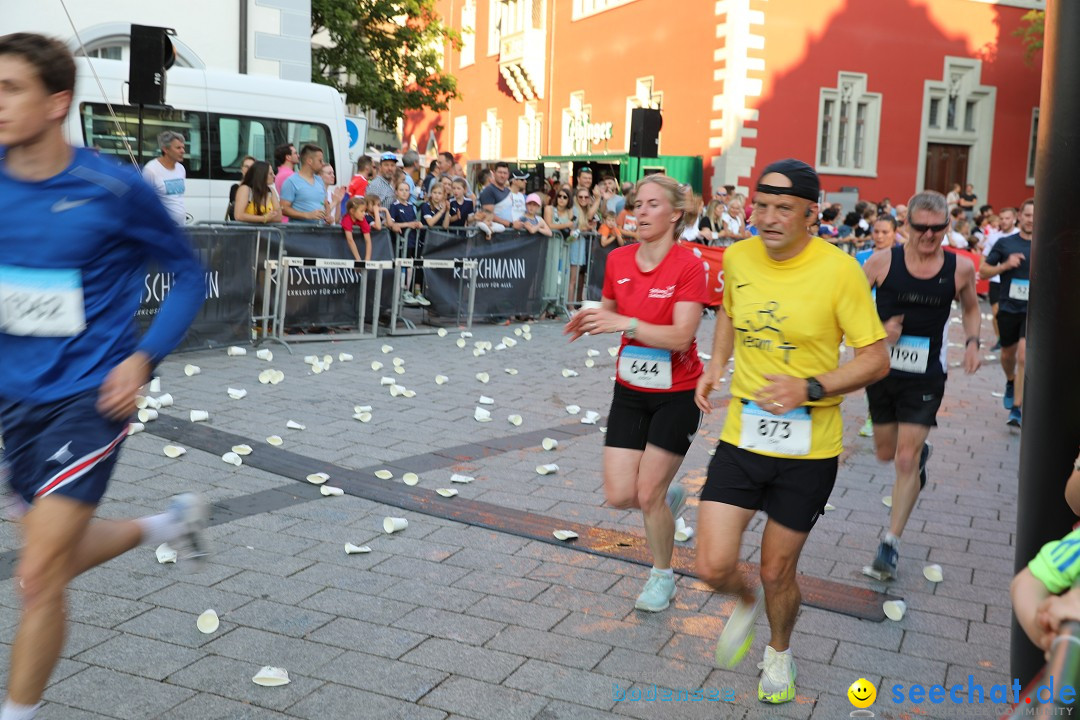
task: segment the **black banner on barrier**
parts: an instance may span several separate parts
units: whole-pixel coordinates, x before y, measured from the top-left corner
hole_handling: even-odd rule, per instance
[[[424,257],[428,259],[474,259],[478,262],[474,317],[538,316],[544,308],[542,293],[548,238],[527,232],[509,231],[493,234],[491,242],[478,232],[454,233],[431,229],[426,234]],[[431,301],[434,314],[445,317],[455,317],[468,301],[466,296],[459,297],[459,288],[467,293],[467,283],[460,284],[462,270],[426,269],[424,294]]]
[[[286,298],[286,325],[290,327],[353,327],[357,326],[359,294],[362,271],[338,268],[290,267],[288,292]],[[288,256],[295,257],[341,259],[352,259],[342,229],[338,227],[316,228],[293,227],[290,223],[285,229],[285,249]],[[393,270],[369,271],[367,304],[368,312],[367,322],[371,321],[370,313],[373,303],[376,273],[383,273],[381,307],[388,310],[392,292]],[[392,241],[389,230],[371,232],[372,246],[372,260],[390,260],[394,258]],[[357,241],[358,248],[363,248],[363,238],[359,237]]]
[[[177,351],[194,350],[251,342],[252,318],[252,303],[254,298],[257,233],[249,229],[225,230],[206,230],[192,227],[187,233],[193,248],[205,268],[205,301]],[[161,303],[168,294],[173,278],[172,273],[163,273],[151,265],[146,275],[142,299],[135,318],[141,333],[145,333],[159,311]]]
[[[594,235],[590,242],[585,296],[585,300],[598,301],[602,300],[602,293],[607,259],[612,250],[620,246],[615,241],[606,247],[601,245],[599,235]]]

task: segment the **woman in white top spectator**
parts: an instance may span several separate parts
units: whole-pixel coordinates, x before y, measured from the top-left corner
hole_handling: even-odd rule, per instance
[[[689,184],[684,185],[684,195],[686,199],[685,213],[687,218],[684,229],[678,240],[683,241],[695,242],[699,241],[700,233],[698,226],[702,216],[702,199],[695,194]]]
[[[720,245],[723,232],[725,228],[724,217],[726,206],[723,200],[715,199],[709,203],[703,216],[698,223],[700,241],[709,245]]]
[[[326,218],[326,224],[334,225],[340,223],[341,219],[342,203],[346,190],[344,186],[336,187],[336,176],[333,167],[328,163],[323,166],[319,173],[326,189],[326,198],[329,208]]]
[[[969,237],[971,229],[971,224],[967,219],[961,219],[956,222],[955,229],[948,232],[946,240],[943,243],[953,248],[967,250],[970,248]]]

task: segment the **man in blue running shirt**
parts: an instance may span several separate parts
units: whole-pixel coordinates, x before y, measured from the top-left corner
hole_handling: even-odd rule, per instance
[[[72,100],[75,78],[74,60],[64,43],[39,35],[18,33],[0,37],[0,193],[8,210],[8,221],[0,225],[0,420],[6,446],[3,460],[11,491],[10,510],[21,520],[23,543],[15,573],[22,604],[20,621],[11,651],[6,700],[0,710],[0,720],[31,720],[65,641],[66,585],[79,574],[139,545],[170,542],[184,558],[206,555],[201,533],[207,522],[206,503],[190,493],[176,497],[166,513],[125,521],[93,519],[135,408],[136,391],[149,380],[152,369],[179,343],[203,301],[203,270],[188,242],[137,170],[67,145],[61,127]],[[170,291],[148,333],[138,338],[133,324],[149,259],[175,277]]]

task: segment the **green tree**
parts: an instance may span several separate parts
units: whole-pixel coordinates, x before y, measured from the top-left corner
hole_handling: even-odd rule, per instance
[[[1039,10],[1030,10],[1022,16],[1022,25],[1015,30],[1013,34],[1021,38],[1026,50],[1026,59],[1030,63],[1034,57],[1043,47],[1045,11]]]
[[[454,49],[461,49],[461,35],[443,23],[436,10],[436,0],[312,0],[312,36],[325,32],[329,39],[329,46],[314,45],[312,51],[312,81],[335,87],[346,95],[347,102],[375,111],[381,122],[390,128],[407,112],[426,107],[438,111],[446,109],[449,101],[457,96],[457,79],[442,70],[443,47],[448,40]]]

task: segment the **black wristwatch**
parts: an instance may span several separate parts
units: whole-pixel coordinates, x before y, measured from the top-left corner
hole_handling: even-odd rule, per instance
[[[809,401],[817,401],[822,399],[825,395],[825,390],[821,383],[814,377],[806,378],[807,386],[807,396]]]

